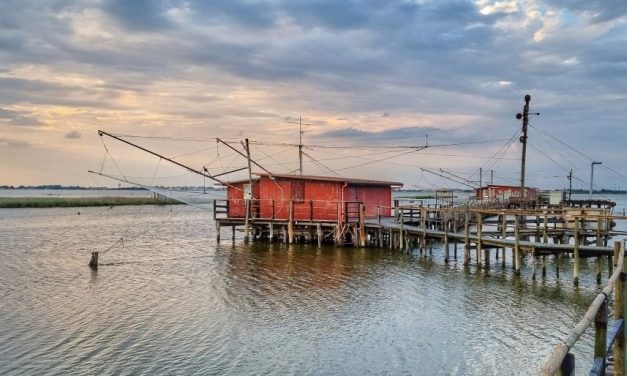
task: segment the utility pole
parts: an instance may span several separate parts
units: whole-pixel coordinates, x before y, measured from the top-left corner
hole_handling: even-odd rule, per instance
[[[302,126],[302,116],[299,116],[299,169],[300,175],[303,175],[303,170],[302,151],[302,133],[303,135]]]
[[[482,174],[483,170],[481,166],[479,172],[479,186],[481,189],[483,185],[482,184]]]
[[[302,122],[302,116],[299,116],[299,121],[298,123],[291,121],[287,120],[288,123],[297,124],[299,124],[299,142],[298,146],[299,156],[299,174],[303,176],[303,154],[302,150],[303,148],[302,139],[302,135],[307,132],[302,130],[302,126],[305,125],[307,126],[312,124],[305,123],[304,125]]]
[[[490,170],[490,185],[493,185],[494,171],[492,170]]]
[[[602,162],[599,162],[595,161],[591,163],[590,185],[589,198],[590,203],[590,207],[592,207],[592,202],[591,204],[592,199],[593,187],[594,166],[602,164]]]
[[[571,201],[572,189],[572,183],[573,171],[571,168],[569,175],[567,177],[569,181],[569,188],[568,201]]]
[[[522,207],[525,194],[525,177],[526,157],[527,135],[528,126],[529,104],[531,98],[529,94],[524,96],[525,104],[522,113],[517,113],[515,117],[519,120],[522,119],[522,136],[520,137],[520,141],[522,144],[521,173],[520,182],[520,205],[522,209]]]

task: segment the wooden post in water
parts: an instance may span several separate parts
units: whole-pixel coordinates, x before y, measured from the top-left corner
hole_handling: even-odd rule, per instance
[[[288,230],[288,243],[293,245],[294,241],[294,204],[293,200],[289,200],[289,209]]]
[[[579,281],[580,264],[579,253],[579,245],[580,241],[579,234],[579,222],[580,218],[575,216],[574,227],[574,262],[573,281],[574,285],[578,287]]]
[[[627,312],[627,290],[626,286],[627,274],[627,264],[624,261],[622,271],[615,285],[614,304],[614,320],[625,320],[626,317],[625,312]],[[623,329],[618,334],[614,346],[614,376],[623,376],[627,374],[626,348],[627,330],[627,326],[624,321],[623,322]],[[614,259],[616,263],[620,253],[624,252],[623,243],[616,241],[614,248]]]
[[[468,266],[470,262],[470,246],[469,231],[470,233],[469,224],[469,219],[470,213],[468,209],[465,214],[465,227],[464,225],[465,233],[464,255],[464,266]]]
[[[98,262],[99,252],[91,252],[91,258],[88,265],[93,270],[97,270],[98,268]]]
[[[318,248],[321,248],[323,239],[323,234],[322,227],[321,223],[317,223],[317,238]]]
[[[220,237],[221,233],[220,228],[220,223],[219,221],[215,221],[216,231],[216,240],[219,245],[220,241]]]
[[[547,258],[545,254],[543,254],[542,257],[542,275],[543,279],[546,278],[547,262]]]
[[[274,229],[273,222],[270,222],[269,225],[269,241],[272,242],[273,242],[275,238],[274,235]]]
[[[520,230],[519,215],[516,214],[515,217],[514,229],[515,235],[515,243],[513,252],[514,254],[514,266],[515,274],[520,274],[521,265],[520,246]]]
[[[599,257],[596,257],[596,278],[597,284],[600,284],[601,282],[601,275],[602,271],[601,260],[601,256],[597,256]]]
[[[444,212],[444,224],[443,228],[444,232],[444,238],[445,258],[445,263],[449,263],[449,253],[448,228],[448,212],[446,209]]]
[[[250,205],[250,201],[249,199],[245,199],[245,209],[244,238],[244,242],[247,243],[249,242],[249,230],[250,232],[249,225],[249,221]],[[251,185],[251,189],[252,191],[252,187]]]
[[[532,280],[536,280],[536,267],[535,250],[535,246],[532,246],[531,251],[532,270]]]
[[[393,248],[393,230],[391,226],[388,230],[389,250],[392,250]]]
[[[421,250],[426,250],[426,237],[427,215],[428,215],[427,211],[425,207],[421,206],[420,211],[420,219],[422,231],[422,239]]]
[[[477,232],[476,253],[476,258],[477,268],[481,268],[482,264],[481,260],[482,244],[482,216],[481,212],[478,211],[476,214],[477,228]]]
[[[400,224],[399,243],[399,250],[403,251],[404,249],[404,222],[403,218],[404,214],[404,210],[401,206],[400,211],[400,219],[401,217]]]
[[[505,239],[507,236],[507,216],[504,211],[503,213],[502,211],[502,224],[501,228],[502,234],[502,239]],[[504,246],[502,249],[502,267],[504,268],[506,265],[506,249]]]
[[[560,275],[560,265],[561,257],[559,252],[555,254],[555,258],[556,274],[556,278],[559,279]]]
[[[543,243],[548,243],[548,215],[546,210],[542,213],[544,213],[543,220]]]
[[[235,239],[236,229],[234,224],[232,227],[232,241],[235,242]]]
[[[607,335],[608,313],[608,299],[610,299],[606,296],[596,315],[594,324],[595,328],[595,337],[594,354],[594,358],[603,358],[603,369],[605,369],[606,360],[607,354]]]
[[[365,226],[365,207],[363,203],[359,203],[359,246],[361,247],[365,247],[366,245],[366,239],[367,241]]]

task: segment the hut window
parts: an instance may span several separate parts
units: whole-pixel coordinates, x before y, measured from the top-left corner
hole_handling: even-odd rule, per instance
[[[295,181],[291,183],[292,195],[292,200],[297,201],[303,201],[305,197],[304,190],[305,192],[305,183],[301,181]]]

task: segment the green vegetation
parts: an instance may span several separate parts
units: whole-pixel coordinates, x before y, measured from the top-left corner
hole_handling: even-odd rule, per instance
[[[183,203],[173,199],[168,199],[148,197],[0,197],[0,208],[39,208],[62,207],[79,207],[102,206],[137,205],[164,205],[181,204]]]

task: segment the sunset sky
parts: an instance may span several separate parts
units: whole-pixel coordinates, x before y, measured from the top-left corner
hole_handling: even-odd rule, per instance
[[[574,170],[573,187],[588,189],[591,161],[604,162],[595,168],[596,188],[627,188],[627,41],[627,0],[450,1],[446,0],[387,1],[289,0],[259,1],[129,0],[4,0],[0,2],[0,185],[74,184],[117,186],[119,182],[86,172],[92,170],[145,184],[198,185],[204,181],[109,138],[100,138],[96,130],[139,137],[127,139],[212,174],[246,166],[245,160],[214,138],[221,138],[240,150],[242,139],[250,139],[252,157],[269,170],[287,174],[298,168],[299,117],[303,117],[304,173],[400,181],[408,188],[464,187],[422,169],[457,176],[477,184],[481,167],[485,183],[493,172],[494,183],[517,184],[520,171],[520,121],[514,117],[523,107],[525,93],[532,96],[530,117],[527,177],[529,185],[545,188],[566,188],[568,171]],[[241,178],[242,171],[224,178]]]

